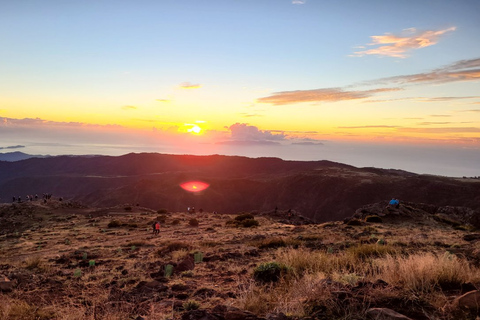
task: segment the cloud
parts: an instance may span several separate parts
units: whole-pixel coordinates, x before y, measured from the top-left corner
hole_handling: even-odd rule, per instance
[[[222,145],[230,145],[241,146],[260,145],[280,145],[280,143],[279,142],[271,141],[265,141],[245,140],[237,141],[239,140],[227,141],[229,140],[225,141],[221,141],[215,143],[217,144]]]
[[[7,149],[16,149],[25,148],[25,146],[23,145],[13,145],[15,146],[0,147],[0,150]]]
[[[399,128],[398,130],[399,132],[420,133],[436,133],[434,134],[443,133],[475,133],[480,132],[480,128],[474,127],[441,127],[437,128]]]
[[[386,33],[383,35],[371,36],[372,42],[365,46],[378,46],[371,49],[361,51],[357,51],[351,56],[361,57],[367,55],[374,55],[401,58],[407,58],[407,52],[413,50],[431,46],[437,43],[443,34],[456,30],[456,27],[452,27],[442,30],[432,30],[420,31],[414,28],[405,29],[401,34],[397,35],[390,33]]]
[[[239,141],[248,142],[255,142],[278,141],[285,140],[286,137],[284,133],[280,133],[276,134],[272,133],[272,131],[264,130],[259,130],[258,127],[249,125],[245,123],[236,123],[227,128],[231,133],[231,140],[239,142]]]
[[[336,128],[347,129],[358,129],[375,128],[399,128],[399,126],[380,125],[379,125],[368,125],[364,126],[341,126]]]
[[[439,125],[450,124],[453,122],[420,122],[422,123],[418,123],[418,125]]]
[[[260,103],[269,103],[275,105],[281,105],[308,102],[334,102],[346,100],[364,99],[372,96],[378,93],[402,90],[401,88],[382,88],[370,90],[347,91],[340,88],[326,88],[322,89],[306,90],[286,91],[273,93],[273,95],[256,99]]]
[[[451,115],[437,114],[439,115],[430,115],[430,117],[451,117]]]
[[[442,83],[462,81],[475,81],[480,80],[480,58],[468,60],[462,60],[441,68],[435,69],[429,72],[407,75],[390,77],[372,81],[371,83],[379,84],[392,83],[408,83],[412,84],[423,83]],[[459,97],[449,97],[454,99]],[[470,98],[479,98],[475,96]]]
[[[184,82],[179,85],[179,87],[182,89],[197,89],[201,87],[201,85],[199,84],[193,84],[189,82]]]
[[[290,144],[294,145],[311,146],[322,146],[325,144],[320,142],[305,141],[303,142],[294,142]]]
[[[298,5],[302,5],[306,3],[306,0],[292,0],[292,4]]]
[[[157,99],[154,101],[168,103],[172,101],[168,99]]]
[[[476,113],[480,112],[480,109],[469,109],[471,110],[466,110],[456,111],[459,112],[465,112],[472,113]]]
[[[138,108],[135,106],[130,105],[126,105],[121,108],[124,110],[135,110]]]
[[[243,117],[249,118],[250,117],[263,117],[263,115],[257,114],[241,113],[239,114]]]

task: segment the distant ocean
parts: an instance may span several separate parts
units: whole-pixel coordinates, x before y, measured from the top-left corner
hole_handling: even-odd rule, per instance
[[[24,153],[36,155],[109,155],[116,156],[134,152],[155,152],[171,154],[184,154],[205,155],[212,154],[235,155],[251,157],[277,157],[286,160],[301,160],[305,161],[318,160],[327,160],[352,165],[358,167],[373,167],[389,169],[398,169],[416,173],[456,177],[469,176],[480,176],[480,148],[444,147],[435,147],[356,143],[328,142],[323,145],[221,145],[214,148],[200,145],[194,149],[190,148],[129,145],[101,144],[70,144],[20,143],[12,141],[0,141],[0,153],[19,151]]]

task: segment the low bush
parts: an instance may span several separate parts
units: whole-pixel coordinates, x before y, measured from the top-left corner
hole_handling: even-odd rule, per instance
[[[168,210],[164,208],[157,210],[157,213],[160,214],[167,214],[168,212]]]
[[[240,224],[238,224],[242,227],[247,228],[259,226],[259,222],[257,220],[251,219],[247,219],[240,221]]]
[[[193,227],[198,227],[199,225],[199,223],[197,219],[193,218],[189,220],[189,225]]]
[[[237,215],[235,218],[236,221],[242,221],[247,220],[254,219],[254,216],[252,214],[248,213],[244,213]]]
[[[172,242],[170,243],[165,245],[165,246],[158,250],[158,254],[163,255],[167,253],[170,253],[175,251],[179,251],[184,250],[182,251],[187,251],[191,249],[191,247],[189,244],[182,242]]]
[[[120,221],[116,220],[112,220],[108,223],[107,227],[110,228],[117,228],[122,226],[122,223]]]
[[[189,301],[184,302],[182,306],[185,311],[195,310],[199,309],[200,305],[201,304],[193,300],[189,300]]]
[[[286,265],[275,262],[265,263],[261,264],[255,268],[253,276],[256,281],[264,283],[275,282],[279,281],[283,277],[289,273],[289,269]]]
[[[390,245],[383,245],[375,243],[368,243],[357,246],[351,247],[347,249],[347,253],[353,255],[356,259],[363,260],[370,258],[374,258],[383,257],[387,255],[397,255],[397,249]],[[374,239],[376,243],[378,239]]]
[[[281,238],[278,237],[274,238],[269,238],[252,242],[251,243],[252,245],[257,247],[260,249],[273,249],[285,247],[295,247],[301,244],[300,240],[289,238]]]

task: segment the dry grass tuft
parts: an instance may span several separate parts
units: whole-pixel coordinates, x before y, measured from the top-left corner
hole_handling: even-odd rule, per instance
[[[471,266],[469,262],[454,255],[447,253],[440,255],[429,253],[422,253],[408,256],[409,257],[399,257],[387,256],[384,258],[376,260],[375,264],[378,268],[377,276],[391,284],[400,286],[407,290],[424,293],[427,292],[432,292],[440,288],[459,287],[462,283],[469,282],[476,282],[480,280],[480,270],[476,267]]]

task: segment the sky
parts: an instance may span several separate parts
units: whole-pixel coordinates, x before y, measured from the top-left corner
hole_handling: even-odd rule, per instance
[[[441,1],[327,0],[95,0],[76,1],[44,0],[2,0],[0,4],[0,152],[20,151],[33,154],[100,154],[117,155],[133,152],[155,152],[181,154],[216,154],[278,157],[289,160],[330,160],[362,167],[379,167],[450,176],[480,176],[480,0]]]

